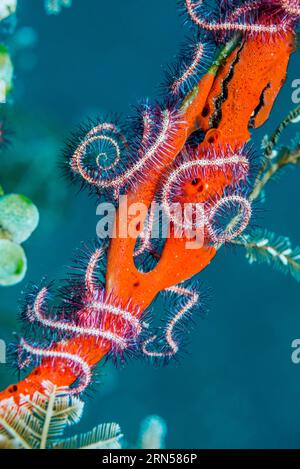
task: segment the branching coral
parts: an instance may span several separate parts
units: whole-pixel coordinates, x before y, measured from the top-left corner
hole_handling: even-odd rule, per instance
[[[242,239],[252,217],[251,201],[258,182],[262,184],[262,172],[256,169],[257,156],[247,144],[251,136],[251,130],[261,126],[268,118],[274,102],[284,82],[290,56],[295,48],[295,25],[300,16],[297,5],[292,1],[227,2],[225,11],[221,2],[217,18],[207,19],[202,1],[185,0],[184,6],[194,32],[190,64],[185,61],[175,68],[181,75],[174,76],[164,103],[151,105],[148,101],[140,108],[136,119],[130,121],[125,128],[112,122],[99,122],[82,131],[70,141],[67,153],[67,167],[73,178],[113,203],[117,210],[111,240],[92,249],[83,265],[83,275],[71,278],[60,292],[61,303],[47,311],[46,304],[50,287],[44,286],[28,298],[23,313],[24,320],[31,325],[28,337],[22,339],[16,350],[17,362],[20,370],[31,364],[38,365],[28,377],[3,392],[1,398],[13,397],[18,404],[22,395],[32,396],[36,392],[43,393],[42,384],[46,379],[57,386],[68,387],[70,395],[82,392],[91,381],[93,366],[105,356],[125,358],[126,353],[142,352],[153,358],[167,360],[179,351],[181,338],[179,332],[192,310],[201,305],[202,295],[190,279],[208,265],[222,245]],[[171,318],[162,334],[151,331],[146,313],[150,304],[160,292],[172,295]],[[169,230],[163,242],[152,240],[149,233],[154,221],[151,212],[153,202],[159,202],[169,221]],[[200,63],[206,48],[207,36],[213,36],[217,54],[204,75]],[[202,206],[199,219],[193,211],[188,217],[184,217],[187,204]],[[138,218],[132,208],[147,207]],[[41,325],[44,331],[44,342],[40,340]],[[175,205],[179,211],[172,212]]]

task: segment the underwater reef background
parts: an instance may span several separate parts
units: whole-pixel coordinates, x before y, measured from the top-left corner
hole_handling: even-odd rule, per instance
[[[97,220],[95,201],[84,192],[79,193],[63,176],[59,166],[62,149],[70,132],[88,116],[106,115],[112,111],[125,116],[130,112],[130,104],[144,97],[156,98],[160,91],[157,84],[163,81],[165,64],[171,63],[186,34],[177,12],[176,1],[115,0],[113,4],[98,0],[74,0],[72,7],[55,16],[46,15],[42,1],[28,0],[19,3],[17,32],[28,26],[29,46],[22,49],[15,46],[14,59],[15,73],[13,103],[8,106],[8,123],[12,133],[11,144],[1,156],[1,182],[6,192],[24,193],[38,206],[41,223],[25,245],[28,262],[27,276],[21,284],[0,290],[1,320],[1,338],[10,343],[12,330],[18,330],[17,303],[28,281],[38,282],[46,273],[48,279],[65,277],[73,253],[81,241],[94,238]],[[199,275],[205,286],[214,287],[209,299],[210,312],[191,332],[188,353],[167,367],[152,368],[141,361],[131,361],[121,369],[109,365],[99,367],[91,399],[87,400],[85,414],[76,430],[83,431],[101,421],[118,421],[128,441],[134,441],[140,421],[148,414],[159,414],[168,424],[167,447],[174,448],[279,448],[300,447],[299,429],[300,401],[300,365],[293,364],[291,358],[293,340],[300,337],[299,286],[291,277],[286,277],[264,265],[249,266],[241,251],[232,256],[232,247],[218,253],[218,262],[213,263]],[[287,169],[278,182],[269,185],[267,201],[257,220],[272,231],[290,236],[293,245],[300,245],[299,170],[291,171]],[[292,81],[300,78],[299,51],[292,56],[287,81],[276,102],[270,118],[264,127],[253,132],[253,141],[258,149],[264,134],[270,133],[292,108]],[[1,389],[11,383],[11,373],[0,364]],[[284,144],[295,136],[295,125],[284,133]]]

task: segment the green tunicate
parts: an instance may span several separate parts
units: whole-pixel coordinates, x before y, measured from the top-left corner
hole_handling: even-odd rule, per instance
[[[9,240],[5,239],[0,239],[0,286],[6,286],[13,285],[21,281],[24,277],[26,272],[27,266],[27,262],[25,254],[23,248],[17,244]]]
[[[13,65],[7,47],[0,43],[0,103],[6,103],[7,94],[11,91],[12,87],[13,73]]]
[[[17,0],[2,0],[0,3],[0,21],[8,17],[16,12],[17,4]]]
[[[39,215],[37,208],[28,198],[22,195],[14,194],[0,196],[0,237],[4,238],[8,238],[17,243],[22,243],[28,238],[38,225]],[[1,232],[4,234],[1,237]]]

